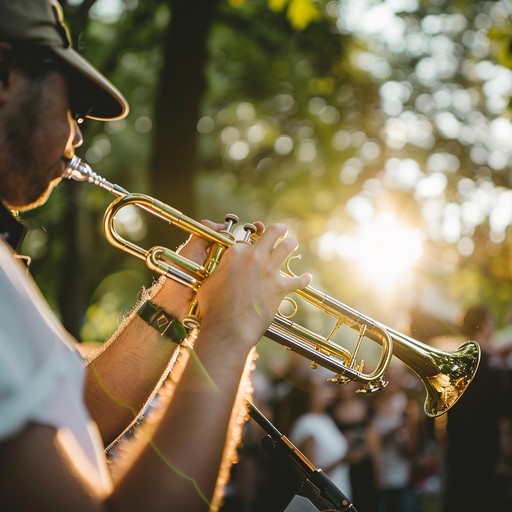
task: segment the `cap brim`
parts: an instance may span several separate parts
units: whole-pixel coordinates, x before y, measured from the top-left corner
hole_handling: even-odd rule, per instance
[[[115,120],[124,118],[129,113],[129,107],[127,101],[117,88],[105,77],[85,59],[72,48],[62,48],[53,46],[50,49],[58,58],[66,64],[75,72],[77,80],[73,86],[81,89],[73,92],[86,95],[84,99],[90,100],[90,109],[88,109],[86,117],[99,120]]]

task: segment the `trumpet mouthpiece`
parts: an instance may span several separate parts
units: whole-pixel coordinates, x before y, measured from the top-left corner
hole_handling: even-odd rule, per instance
[[[81,160],[78,156],[74,155],[69,161],[66,169],[62,176],[64,178],[70,179],[81,182],[85,181],[101,187],[116,195],[121,196],[128,194],[127,190],[107,180],[93,171],[89,165]]]

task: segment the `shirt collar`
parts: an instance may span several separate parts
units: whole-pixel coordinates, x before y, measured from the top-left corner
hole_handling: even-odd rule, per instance
[[[0,238],[6,242],[17,252],[19,251],[26,234],[26,228],[19,222],[15,218],[11,212],[0,203]]]

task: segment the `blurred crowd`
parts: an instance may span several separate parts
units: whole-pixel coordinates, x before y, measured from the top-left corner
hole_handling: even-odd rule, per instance
[[[497,333],[493,314],[484,306],[479,305],[466,310],[452,332],[442,334],[411,324],[411,335],[437,349],[451,353],[467,340],[477,341],[482,352],[478,371],[473,381],[453,408],[441,416],[431,418],[424,413],[425,388],[421,380],[395,357],[386,375],[387,386],[372,394],[357,393],[358,383],[336,385],[326,380],[332,373],[320,368],[313,370],[302,356],[291,355],[286,369],[274,376],[258,369],[253,373],[254,403],[279,430],[352,501],[358,512],[455,512],[482,509],[503,512],[512,510],[512,340]],[[297,472],[278,450],[264,449],[266,432],[250,419],[246,424],[237,464],[233,468],[222,512],[294,512],[288,505],[299,491],[304,475]]]

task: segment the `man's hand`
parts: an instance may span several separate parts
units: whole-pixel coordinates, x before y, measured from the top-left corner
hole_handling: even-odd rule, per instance
[[[200,288],[197,296],[202,316],[201,328],[208,327],[214,330],[220,330],[228,337],[232,336],[241,343],[245,341],[250,345],[256,343],[269,326],[283,298],[292,291],[306,287],[312,279],[308,273],[292,277],[281,274],[281,266],[297,247],[297,240],[285,237],[287,229],[283,224],[273,224],[263,231],[263,225],[258,223],[257,228],[259,236],[252,245],[237,243],[226,250],[218,267]]]

